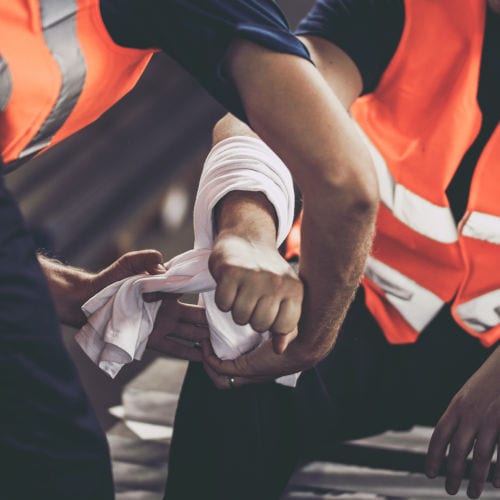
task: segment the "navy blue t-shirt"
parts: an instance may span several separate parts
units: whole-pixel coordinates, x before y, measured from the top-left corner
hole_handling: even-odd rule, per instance
[[[100,3],[103,20],[113,40],[121,46],[136,48],[159,48],[179,62],[183,66],[220,102],[230,111],[241,118],[245,118],[243,107],[234,84],[222,74],[221,68],[228,48],[234,39],[241,38],[251,41],[278,52],[293,54],[305,58],[309,58],[307,50],[290,31],[286,19],[274,1],[270,0],[101,0]]]
[[[353,60],[361,74],[363,85],[363,93],[368,93],[374,90],[394,54],[397,47],[403,30],[405,17],[403,0],[319,0],[304,19],[299,24],[295,34],[302,35],[310,34],[326,39],[340,48]]]
[[[353,61],[360,72],[363,82],[363,93],[368,93],[374,90],[398,47],[405,20],[404,0],[318,0],[307,16],[299,25],[297,34],[318,36],[330,41],[343,50]],[[500,45],[500,16],[488,8],[487,14],[478,92],[478,103],[482,113],[482,126],[476,139],[463,158],[447,190],[447,194],[452,212],[457,223],[462,217],[466,208],[470,185],[475,166],[484,147],[494,130],[500,119]]]

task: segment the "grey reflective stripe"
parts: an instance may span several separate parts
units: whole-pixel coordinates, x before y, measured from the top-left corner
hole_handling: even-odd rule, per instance
[[[12,90],[12,82],[10,73],[9,69],[5,60],[0,56],[0,112],[4,110],[8,103]]]
[[[40,0],[41,16],[44,39],[56,62],[61,72],[62,82],[60,92],[54,107],[36,135],[18,157],[22,158],[34,154],[48,145],[52,138],[64,123],[72,111],[82,91],[86,75],[86,64],[77,38],[76,23],[77,0]]]
[[[414,330],[420,333],[438,313],[444,305],[444,301],[439,297],[400,272],[386,264],[370,256],[367,261],[365,272],[366,277],[369,279],[383,291],[386,299],[396,308],[399,313]]]

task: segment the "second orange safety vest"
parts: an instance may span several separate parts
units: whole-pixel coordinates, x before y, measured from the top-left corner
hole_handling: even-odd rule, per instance
[[[481,154],[473,176],[466,212],[458,226],[454,221],[445,192],[462,159],[479,132],[482,118],[477,99],[487,0],[405,0],[405,24],[398,48],[375,91],[358,99],[352,107],[352,113],[372,153],[377,172],[381,199],[372,254],[369,258],[363,283],[367,305],[390,343],[411,343],[445,305],[449,303],[454,320],[464,329],[488,347],[500,340],[500,193],[500,126],[496,128]],[[295,226],[295,249],[298,244]]]
[[[0,2],[0,152],[4,163],[8,165],[22,161],[57,143],[95,120],[134,87],[152,55],[152,50],[139,50],[120,47],[113,42],[102,21],[98,0],[10,0]]]

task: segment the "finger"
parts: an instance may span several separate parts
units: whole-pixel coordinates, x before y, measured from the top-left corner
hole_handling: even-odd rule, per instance
[[[238,365],[241,358],[237,358],[236,360],[221,360],[214,352],[210,342],[202,342],[202,349],[204,364],[208,365],[212,370],[218,374],[222,375],[233,375],[244,376],[245,374]]]
[[[479,435],[474,446],[473,461],[469,484],[467,491],[468,498],[479,498],[484,488],[485,481],[486,482],[496,445],[496,433],[494,429],[487,429],[479,434]]]
[[[223,275],[220,280],[217,284],[214,297],[215,302],[219,309],[225,312],[230,311],[236,298],[239,283],[234,279],[232,277]]]
[[[147,302],[154,302],[162,300],[177,300],[180,296],[181,298],[181,294],[176,294],[161,292],[147,292],[149,293],[144,293],[142,296],[144,301]]]
[[[205,363],[209,364],[217,373],[229,376],[236,376],[258,382],[262,381],[271,380],[284,375],[297,372],[297,367],[295,363],[282,356],[276,355],[272,350],[272,346],[270,341],[266,341],[255,349],[233,360],[222,360],[217,357],[210,346],[205,342],[202,343],[203,357]]]
[[[232,317],[236,324],[241,325],[245,325],[249,323],[257,303],[258,298],[251,286],[245,286],[238,289],[234,302],[231,309]]]
[[[498,436],[497,448],[496,463],[495,469],[493,477],[492,483],[495,488],[500,488],[500,436]]]
[[[289,333],[285,335],[281,334],[273,333],[272,336],[273,349],[275,353],[280,355],[284,353],[289,344],[296,338],[298,334],[298,330],[296,329]]]
[[[160,274],[165,272],[166,270],[163,264],[163,256],[159,251],[151,249],[129,252],[122,256],[118,261],[118,265],[124,269],[130,271],[129,275],[142,273],[146,271],[151,274]]]
[[[235,374],[235,368],[233,367],[234,361],[230,360],[223,361],[216,355],[214,351],[210,341],[203,341],[201,344],[201,348],[203,356],[204,365],[208,365],[214,372],[218,374],[222,374],[222,368],[224,367],[229,368],[230,365],[234,370],[227,372],[223,372],[229,374],[227,375]]]
[[[178,323],[172,331],[168,333],[168,336],[180,339],[191,342],[200,342],[204,340],[209,338],[210,333],[207,327],[192,324],[188,323]]]
[[[150,337],[147,347],[162,354],[190,361],[202,361],[202,352],[200,348],[194,345],[187,345],[170,338],[164,338],[157,336],[159,337]]]
[[[279,309],[274,322],[270,328],[271,332],[281,334],[288,334],[296,329],[301,315],[301,303],[298,301],[290,299],[286,299],[281,301]]]
[[[250,324],[254,330],[260,333],[263,333],[269,330],[275,321],[281,304],[275,298],[268,296],[264,296],[258,300],[249,320]]]
[[[208,322],[206,316],[205,307],[179,302],[179,320],[183,322],[195,324],[201,326],[208,327]]]
[[[207,373],[218,389],[227,390],[233,390],[248,384],[255,383],[260,383],[266,380],[262,379],[252,379],[243,377],[220,374],[214,370],[209,364],[204,363],[204,367]]]
[[[432,435],[427,452],[425,464],[425,474],[430,478],[435,478],[439,473],[440,468],[445,456],[446,450],[454,432],[458,425],[458,419],[451,416],[449,412],[446,412],[438,423]]]
[[[447,472],[445,486],[446,491],[451,495],[455,495],[459,490],[466,467],[466,459],[474,444],[475,436],[475,432],[467,429],[465,425],[461,425],[456,431],[451,440],[450,444],[446,470]]]

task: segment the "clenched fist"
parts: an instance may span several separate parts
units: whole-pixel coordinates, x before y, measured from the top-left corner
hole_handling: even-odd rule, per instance
[[[240,236],[220,234],[215,243],[209,262],[209,269],[217,284],[215,295],[216,304],[224,312],[230,311],[235,322],[240,325],[249,324],[258,332],[271,331],[274,352],[280,355],[297,335],[297,326],[301,313],[303,294],[303,285],[296,273],[271,244],[253,241]]]

